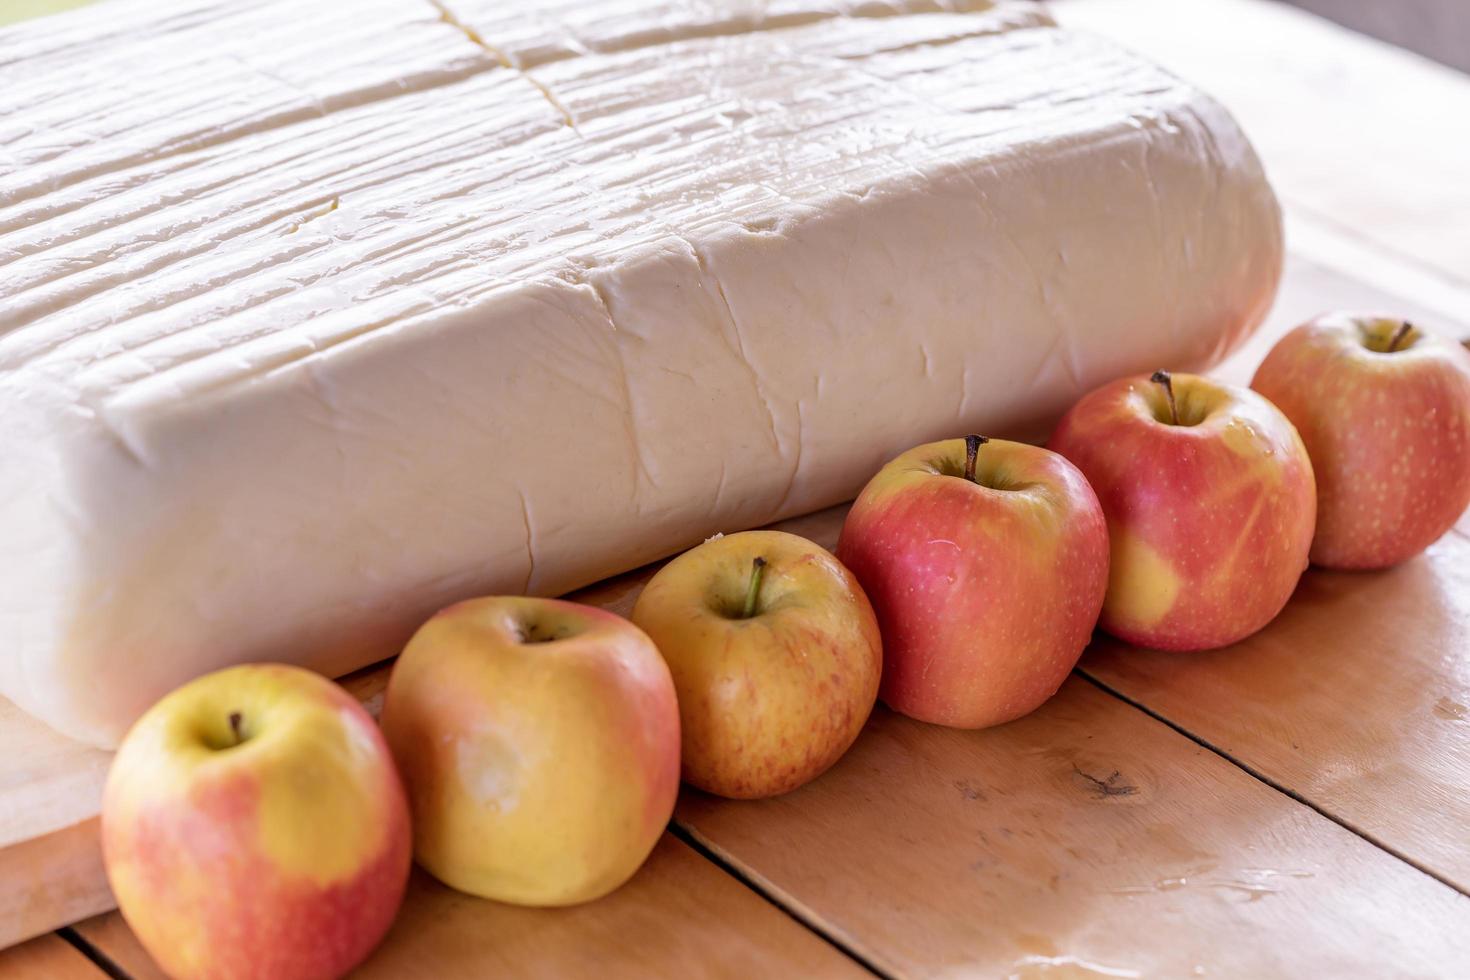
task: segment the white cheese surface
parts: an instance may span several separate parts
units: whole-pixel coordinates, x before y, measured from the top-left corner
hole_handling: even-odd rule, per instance
[[[0,602],[0,691],[70,735],[108,745],[162,692],[206,670],[247,659],[290,660],[336,675],[392,654],[425,616],[451,600],[491,592],[560,593],[728,531],[815,509],[850,497],[886,459],[917,442],[969,432],[1036,435],[1083,391],[1124,371],[1206,366],[1259,322],[1275,290],[1282,255],[1278,208],[1249,144],[1215,102],[1103,40],[1054,29],[1036,5],[925,0],[434,4],[416,0],[326,3],[115,2],[0,32]]]

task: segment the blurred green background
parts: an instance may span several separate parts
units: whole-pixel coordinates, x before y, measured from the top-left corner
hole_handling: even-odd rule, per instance
[[[0,25],[5,24],[81,6],[93,0],[0,0]]]

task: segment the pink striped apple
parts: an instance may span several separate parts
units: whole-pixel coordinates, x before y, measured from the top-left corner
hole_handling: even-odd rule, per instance
[[[1102,510],[1082,474],[1062,457],[1035,446],[972,437],[919,446],[890,461],[865,487],[848,513],[839,541],[838,558],[853,571],[875,608],[883,639],[884,661],[880,696],[892,708],[917,719],[965,729],[1000,724],[1031,712],[1055,692],[1077,661],[1095,626],[1108,577],[1108,543]]]
[[[1111,573],[1099,625],[1117,637],[1144,646],[1170,650],[1196,650],[1229,645],[1261,629],[1283,609],[1306,566],[1316,509],[1312,465],[1296,430],[1281,412],[1255,392],[1195,375],[1159,373],[1125,378],[1098,388],[1078,402],[1061,421],[1048,445],[1077,465],[1095,489],[1107,519],[1111,548]]]

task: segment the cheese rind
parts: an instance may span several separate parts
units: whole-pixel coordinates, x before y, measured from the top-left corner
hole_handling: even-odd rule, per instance
[[[484,54],[500,37],[462,12],[401,27],[446,39],[443,66],[400,70],[421,81],[391,95],[342,81],[339,101],[298,117],[265,119],[248,102],[227,135],[117,153],[115,139],[4,173],[0,188],[55,179],[51,192],[0,199],[0,439],[9,464],[0,475],[0,624],[14,644],[0,662],[0,691],[70,735],[107,745],[156,697],[193,674],[245,659],[287,660],[337,675],[392,654],[427,613],[459,597],[492,592],[559,593],[671,553],[717,531],[757,525],[845,500],[888,458],[911,445],[965,431],[1035,436],[1085,389],[1119,374],[1151,367],[1198,368],[1221,356],[1261,319],[1282,261],[1279,211],[1250,146],[1216,104],[1112,44],[1016,19],[1031,7],[850,17],[810,0],[805,20],[747,25],[690,20],[657,37],[640,28],[620,38],[579,26],[573,54],[507,66]],[[17,110],[32,132],[48,124],[44,105]],[[625,5],[662,19],[653,0]],[[563,5],[542,3],[538,29]]]

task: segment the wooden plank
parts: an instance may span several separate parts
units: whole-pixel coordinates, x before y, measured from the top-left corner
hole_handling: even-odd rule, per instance
[[[51,834],[91,818],[97,814],[111,753],[68,739],[25,713],[7,699],[0,698],[0,730],[7,750],[0,759],[0,794],[8,805],[0,810],[0,851],[17,842]]]
[[[103,867],[98,830],[101,790],[112,754],[66,739],[0,697],[0,743],[7,748],[0,756],[0,829],[0,949],[114,906]]]
[[[1093,645],[1083,662],[1084,671],[1402,855],[1430,869],[1463,890],[1470,890],[1470,605],[1470,538],[1451,532],[1420,558],[1382,574],[1309,572],[1281,616],[1261,633],[1227,649],[1183,656],[1139,650],[1103,637]]]
[[[870,975],[855,962],[681,842],[666,834],[643,869],[625,886],[603,900],[568,909],[542,910],[513,907],[456,893],[416,870],[403,910],[384,943],[354,976],[361,978],[444,980],[502,975],[520,977],[730,977],[787,976],[844,978]],[[163,977],[119,915],[112,913],[77,925],[78,932],[137,980]]]
[[[1054,970],[1080,976],[1185,976],[1298,977],[1454,976],[1464,971],[1470,900],[1371,845],[1132,707],[1073,676],[1054,699],[1028,718],[987,731],[961,732],[920,724],[880,709],[850,753],[821,779],[783,798],[740,804],[688,792],[676,816],[694,835],[881,969],[905,976],[1038,976]]]
[[[0,859],[0,948],[113,907],[113,900],[104,876],[97,825],[102,788],[111,754],[64,738],[0,697],[0,743],[6,747],[0,761]]]
[[[0,944],[0,948],[43,933],[115,905],[105,874],[100,843],[99,819],[95,816],[70,827],[0,850]]]
[[[1410,256],[1449,279],[1470,284],[1470,124],[1470,76],[1269,0],[1061,0],[1053,5],[1060,23],[1116,38],[1213,94],[1236,115],[1262,156],[1274,185],[1289,209],[1333,226],[1340,234],[1383,245]]]
[[[73,946],[55,934],[47,934],[0,951],[0,976],[12,980],[98,980],[106,975]]]

